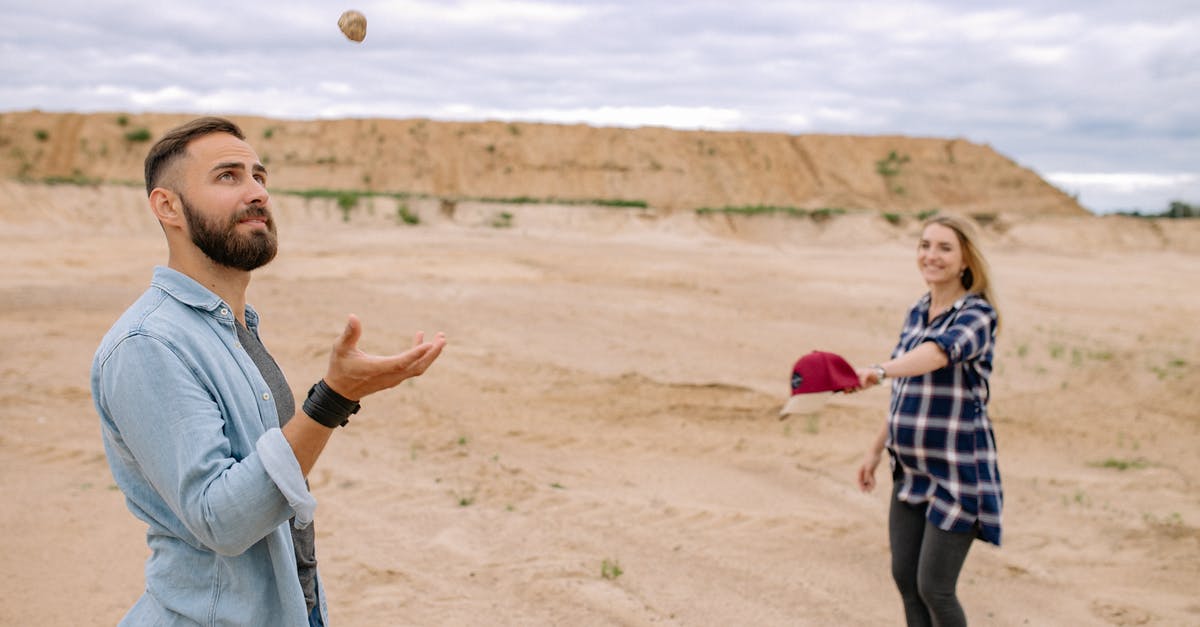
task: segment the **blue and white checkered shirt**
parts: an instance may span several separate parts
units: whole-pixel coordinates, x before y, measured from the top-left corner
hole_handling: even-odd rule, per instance
[[[997,314],[987,301],[976,294],[967,294],[927,325],[931,297],[927,293],[910,309],[892,358],[931,340],[941,347],[950,361],[946,367],[917,377],[899,377],[893,380],[887,446],[892,455],[894,470],[903,470],[898,499],[913,504],[928,503],[927,519],[940,529],[957,532],[972,532],[985,541],[1000,545],[1002,494],[993,430],[987,412]]]

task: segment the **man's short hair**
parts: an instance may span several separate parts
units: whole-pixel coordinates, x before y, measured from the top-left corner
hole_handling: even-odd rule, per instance
[[[145,160],[144,169],[146,191],[149,196],[171,164],[186,154],[187,145],[194,139],[213,133],[226,133],[234,136],[241,140],[245,139],[244,133],[234,122],[223,118],[210,116],[195,119],[169,131],[152,146]]]

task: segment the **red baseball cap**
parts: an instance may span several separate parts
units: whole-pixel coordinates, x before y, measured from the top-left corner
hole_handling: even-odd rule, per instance
[[[796,413],[811,413],[821,409],[831,396],[825,392],[835,392],[859,387],[859,379],[853,367],[842,357],[834,353],[819,351],[812,351],[795,362],[791,375],[791,396],[780,412],[781,417]]]

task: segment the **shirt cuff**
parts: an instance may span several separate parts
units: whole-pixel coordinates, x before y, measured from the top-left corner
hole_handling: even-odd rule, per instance
[[[279,428],[272,428],[264,433],[256,443],[256,449],[266,471],[294,511],[294,526],[298,529],[305,529],[312,521],[317,501],[308,490],[298,462],[290,446]]]

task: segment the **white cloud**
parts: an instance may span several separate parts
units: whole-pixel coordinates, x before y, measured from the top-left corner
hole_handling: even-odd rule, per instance
[[[588,108],[540,108],[520,110],[485,109],[462,103],[443,108],[437,117],[452,119],[468,119],[477,118],[572,124],[585,123],[602,126],[634,127],[645,126],[657,126],[686,129],[726,130],[736,128],[743,117],[737,110],[708,107],[689,107],[667,106],[651,107],[611,106]]]
[[[1106,189],[1113,192],[1124,193],[1180,187],[1200,182],[1200,175],[1188,173],[1105,172],[1101,173],[1054,172],[1044,175],[1049,181],[1062,186],[1083,186]]]
[[[204,111],[300,118],[362,116],[521,120],[602,125],[830,133],[873,133],[965,138],[990,145],[1033,170],[1057,172],[1059,186],[1077,188],[1090,207],[1155,206],[1164,194],[1185,194],[1188,201],[1200,201],[1200,181],[1171,178],[1192,170],[1200,147],[1200,115],[1191,104],[1200,90],[1196,59],[1200,52],[1200,4],[1183,0],[1132,3],[1121,0],[1011,0],[1002,4],[937,0],[890,1],[770,0],[737,3],[622,0],[363,0],[339,7],[320,0],[208,0],[201,6],[130,0],[9,3],[0,35],[0,109]],[[337,14],[351,6],[365,12],[370,24],[366,43],[351,46],[336,29]]]

